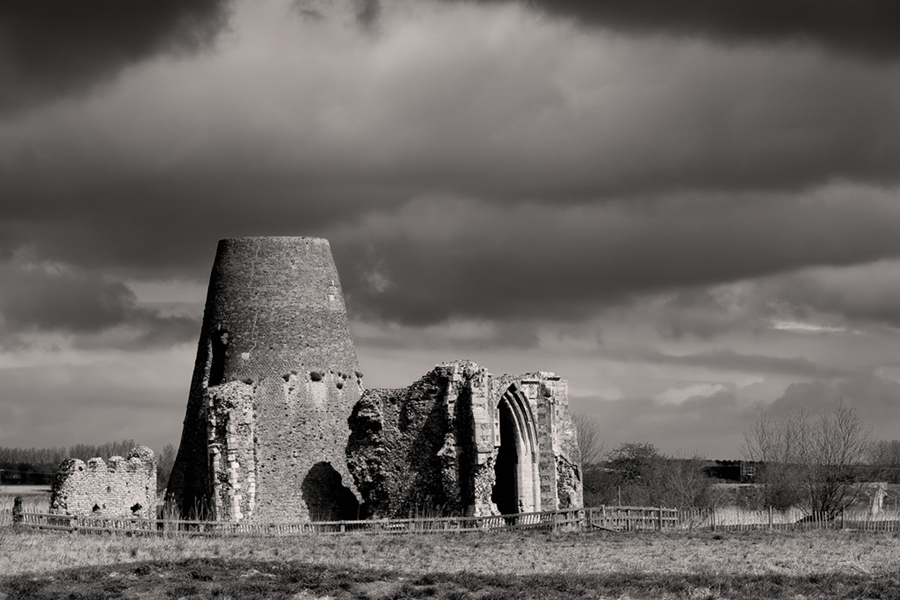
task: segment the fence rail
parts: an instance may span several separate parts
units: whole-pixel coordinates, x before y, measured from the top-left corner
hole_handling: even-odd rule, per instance
[[[759,510],[744,510],[733,507],[718,507],[720,508],[685,511],[679,513],[680,527],[687,529],[692,528],[706,528],[717,531],[775,530],[790,531],[824,529],[847,529],[869,531],[900,531],[900,514],[896,511],[884,511],[876,514],[864,509],[849,509],[831,513],[807,512],[797,508],[781,511],[771,509]]]
[[[600,529],[633,531],[638,530],[659,530],[679,527],[680,522],[678,509],[658,507],[610,506],[602,506],[594,508],[585,508],[585,523],[589,528]]]
[[[595,530],[632,531],[692,529],[719,531],[845,529],[894,532],[900,530],[900,514],[888,513],[877,515],[849,511],[830,515],[793,511],[713,509],[683,511],[664,507],[602,506],[499,516],[389,519],[299,523],[235,523],[210,521],[125,518],[62,515],[12,510],[13,523],[33,529],[85,533],[122,534],[132,536],[212,537],[328,535],[353,534],[419,534],[514,530]]]
[[[35,529],[90,533],[203,537],[256,536],[329,535],[353,533],[362,534],[417,534],[530,529],[552,530],[563,529],[580,529],[584,522],[584,509],[563,510],[500,516],[403,519],[296,523],[236,523],[205,521],[144,519],[62,515],[21,512],[16,520],[19,525]]]

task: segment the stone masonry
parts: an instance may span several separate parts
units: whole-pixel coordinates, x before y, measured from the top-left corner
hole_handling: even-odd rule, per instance
[[[346,465],[345,449],[349,433],[347,419],[363,388],[339,280],[327,240],[302,237],[225,239],[220,242],[212,271],[181,442],[167,492],[167,501],[184,514],[221,520],[258,522],[326,520],[356,518],[359,512],[356,491]]]
[[[212,270],[181,441],[167,491],[166,503],[185,516],[236,522],[301,522],[430,513],[490,515],[582,506],[581,476],[574,428],[568,414],[567,383],[549,372],[496,378],[475,363],[465,361],[443,364],[405,390],[364,390],[336,269],[327,240],[301,237],[227,239],[220,241]]]
[[[469,360],[441,364],[409,387],[395,390],[367,390],[350,416],[351,437],[347,449],[349,467],[365,502],[363,510],[370,517],[406,517],[412,515],[462,514],[480,516],[582,507],[582,487],[575,429],[568,411],[567,384],[554,374],[544,372],[494,378],[486,369]]]
[[[100,458],[93,458],[85,462],[78,459],[66,459],[60,466],[53,483],[50,510],[54,514],[87,516],[156,518],[156,460],[152,449],[139,445],[131,451],[126,458],[115,456],[106,461]]]

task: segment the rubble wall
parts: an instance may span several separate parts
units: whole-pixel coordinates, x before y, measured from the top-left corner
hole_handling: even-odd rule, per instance
[[[547,510],[582,507],[581,474],[574,428],[568,410],[566,382],[549,372],[494,378],[486,369],[468,360],[441,364],[408,388],[367,390],[357,404],[350,418],[351,437],[347,447],[347,461],[369,515],[377,517],[405,517],[416,514],[500,515],[496,499],[499,486],[513,486],[518,497],[515,505],[507,503],[507,512]],[[515,402],[514,431],[507,431],[507,443],[519,444],[507,453],[516,457],[499,464],[501,445],[501,404]],[[499,485],[497,468],[510,470]]]
[[[156,460],[152,450],[143,446],[138,446],[130,452],[126,458],[115,456],[106,461],[100,458],[93,458],[85,462],[78,459],[68,459],[62,462],[54,479],[51,496],[50,513],[85,516],[156,518]]]
[[[219,244],[211,275],[180,447],[167,492],[167,501],[183,514],[235,521],[307,521],[354,517],[358,507],[356,491],[346,465],[345,450],[349,432],[347,420],[363,389],[340,284],[327,240],[302,237],[226,239]]]

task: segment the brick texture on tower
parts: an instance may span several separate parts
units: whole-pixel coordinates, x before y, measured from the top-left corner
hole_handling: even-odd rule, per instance
[[[333,520],[358,516],[358,495],[347,468],[345,450],[349,432],[347,420],[363,389],[338,275],[327,240],[307,237],[251,237],[220,240],[211,275],[180,447],[167,489],[166,501],[183,515],[242,522]]]

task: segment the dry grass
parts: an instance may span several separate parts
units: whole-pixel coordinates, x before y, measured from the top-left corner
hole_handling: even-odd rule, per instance
[[[362,536],[236,539],[174,539],[113,537],[14,531],[5,527],[0,530],[0,573],[17,575],[0,578],[0,593],[15,598],[232,598],[301,599],[322,598],[382,599],[431,598],[454,600],[493,598],[701,599],[706,598],[897,598],[900,538],[890,534],[840,531],[782,532],[631,534],[592,533],[580,534],[515,533],[379,537]]]
[[[713,532],[706,530],[635,533],[565,533],[507,532],[409,536],[322,536],[267,538],[144,538],[41,532],[0,526],[0,597],[34,599],[79,597],[88,598],[243,598],[307,600],[314,598],[352,599],[429,598],[459,600],[518,598],[675,599],[730,598],[900,598],[900,534],[846,530]],[[26,511],[43,512],[47,509],[47,494],[25,497]],[[12,497],[0,496],[0,518],[12,505]]]
[[[219,558],[231,561],[299,562],[339,568],[385,569],[410,574],[463,571],[486,574],[596,574],[629,573],[746,575],[883,574],[900,572],[900,538],[892,534],[838,531],[780,532],[633,534],[590,533],[586,534],[467,534],[451,536],[410,536],[378,537],[366,536],[271,538],[175,539],[111,537],[32,532],[13,532],[8,528],[0,531],[0,574],[48,572],[71,567],[118,564],[142,561],[175,561],[198,558]]]

